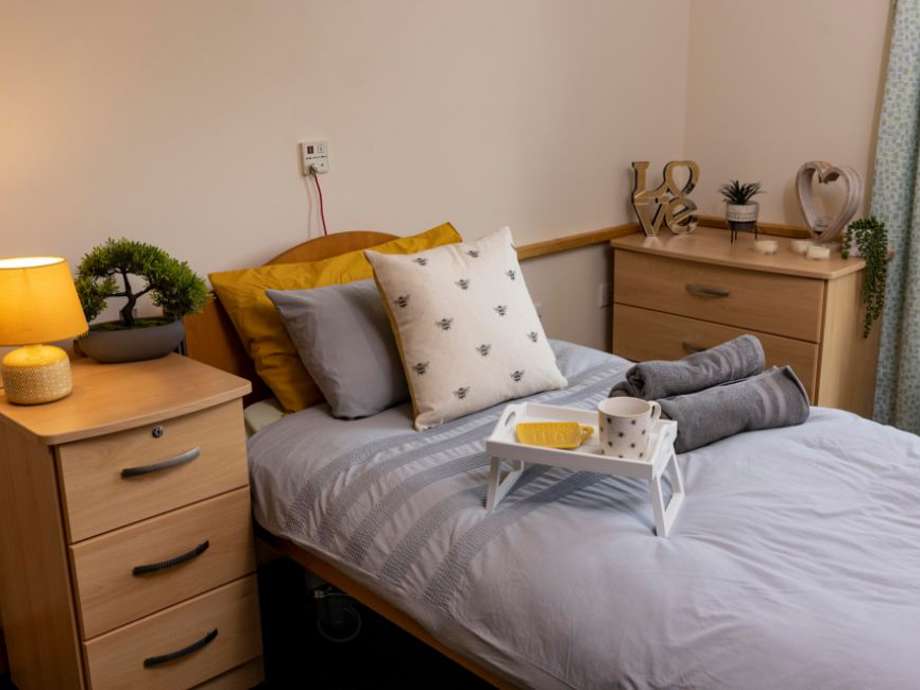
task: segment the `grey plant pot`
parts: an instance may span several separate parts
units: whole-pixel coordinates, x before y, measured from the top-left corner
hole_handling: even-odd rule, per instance
[[[176,349],[184,338],[185,332],[181,319],[164,325],[118,330],[90,330],[88,334],[78,340],[80,349],[89,357],[99,362],[114,363],[148,360],[165,356]]]

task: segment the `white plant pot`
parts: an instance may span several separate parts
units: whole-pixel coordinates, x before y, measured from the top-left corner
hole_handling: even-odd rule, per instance
[[[726,219],[730,228],[734,231],[751,231],[755,228],[759,213],[759,204],[755,201],[744,205],[726,204]]]

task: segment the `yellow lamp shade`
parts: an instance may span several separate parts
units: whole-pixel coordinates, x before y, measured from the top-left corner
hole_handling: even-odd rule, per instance
[[[31,257],[29,258],[0,259],[0,345],[26,345],[47,343],[71,338],[87,332],[88,328],[74,285],[67,262],[60,257]]]

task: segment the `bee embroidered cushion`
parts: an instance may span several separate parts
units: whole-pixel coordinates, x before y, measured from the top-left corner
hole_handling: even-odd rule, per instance
[[[417,430],[423,430],[508,400],[566,386],[522,276],[509,228],[504,228],[478,241],[447,246],[410,255],[394,256],[368,250],[364,253],[370,263],[397,341],[412,400]]]

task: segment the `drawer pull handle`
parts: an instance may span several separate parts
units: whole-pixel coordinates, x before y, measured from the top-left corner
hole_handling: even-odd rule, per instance
[[[682,346],[685,352],[691,354],[703,351],[707,349],[706,347],[694,344],[686,341],[682,341]]]
[[[724,288],[713,287],[699,284],[687,284],[686,287],[687,292],[695,296],[706,298],[722,298],[730,296],[730,291]]]
[[[150,657],[146,658],[143,662],[144,668],[151,668],[165,664],[182,658],[192,654],[206,647],[216,639],[218,635],[218,630],[216,627],[199,640],[181,649],[162,655]]]
[[[124,479],[140,476],[164,470],[186,464],[196,459],[200,456],[200,448],[195,447],[172,458],[153,464],[142,466],[126,468],[121,471],[121,477]]]
[[[132,570],[132,575],[139,576],[155,573],[172,568],[192,560],[198,557],[208,550],[210,543],[206,540],[189,551],[169,559],[160,562],[136,566]]]

